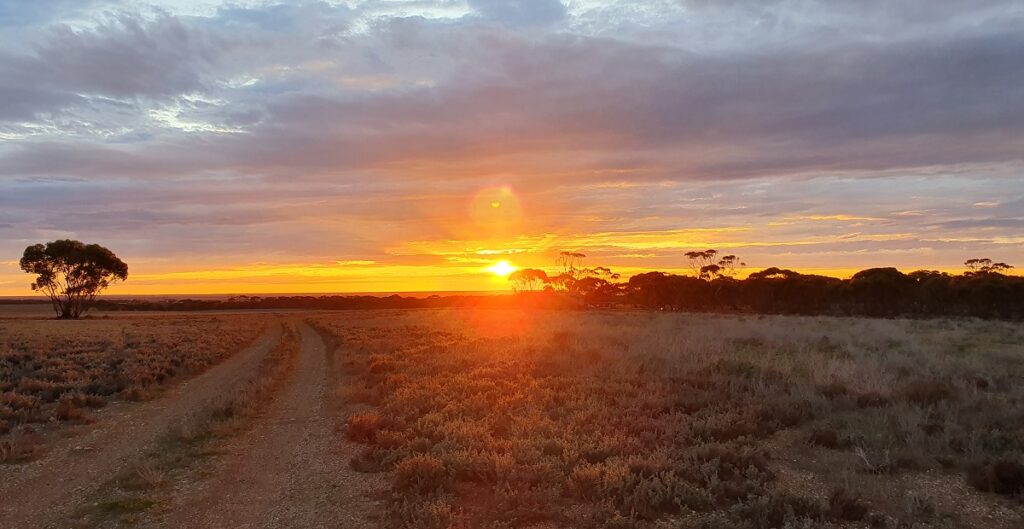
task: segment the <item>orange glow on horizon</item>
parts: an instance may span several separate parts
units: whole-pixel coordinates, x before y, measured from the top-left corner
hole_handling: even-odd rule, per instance
[[[113,284],[104,294],[118,296],[142,295],[303,294],[473,291],[511,292],[506,275],[521,268],[537,268],[552,272],[557,268],[546,259],[535,255],[531,260],[523,253],[522,260],[515,265],[505,260],[443,265],[403,265],[363,262],[341,265],[334,263],[300,263],[228,266],[214,266],[204,269],[179,270],[151,263],[140,263],[130,270],[128,282]],[[40,295],[30,290],[31,277],[17,269],[16,264],[0,262],[0,296],[34,297]],[[681,266],[670,267],[640,264],[618,265],[613,261],[605,263],[622,275],[621,281],[627,281],[633,275],[654,270],[681,275],[692,275],[692,271]],[[802,273],[848,278],[867,266],[856,268],[781,267]],[[916,266],[899,268],[905,272],[926,268],[957,275],[964,272],[962,268]],[[738,280],[765,267],[759,265],[737,270]],[[1012,270],[1010,275],[1020,275],[1020,270]],[[135,261],[127,257],[130,266]],[[481,269],[486,262],[492,263]]]

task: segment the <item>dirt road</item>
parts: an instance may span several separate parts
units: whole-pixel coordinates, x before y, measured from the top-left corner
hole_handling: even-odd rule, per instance
[[[112,407],[104,411],[99,422],[83,435],[57,442],[44,457],[29,464],[0,468],[0,526],[4,529],[37,529],[56,526],[94,489],[114,477],[121,471],[155,447],[163,436],[217,402],[227,390],[245,378],[258,366],[260,359],[279,342],[281,334],[280,325],[274,325],[251,346],[198,376],[175,386],[159,399],[143,403]]]
[[[321,338],[312,328],[299,323],[302,345],[297,367],[274,401],[253,427],[231,442],[214,468],[208,469],[213,475],[181,497],[173,498],[170,510],[155,523],[155,527],[203,529],[224,528],[245,529],[264,528],[287,529],[343,528],[354,529],[375,526],[369,516],[372,505],[366,496],[378,485],[371,476],[356,473],[346,463],[357,449],[343,441],[333,428],[336,417],[332,407],[334,380],[330,367],[329,354]]]

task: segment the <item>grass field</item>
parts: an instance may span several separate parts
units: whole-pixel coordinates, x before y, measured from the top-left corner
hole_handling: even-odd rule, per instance
[[[172,315],[109,317],[76,321],[28,318],[21,313],[18,318],[0,319],[0,463],[33,457],[43,448],[43,434],[52,433],[65,425],[93,422],[93,409],[105,407],[112,399],[145,400],[155,397],[167,383],[198,373],[242,348],[262,332],[268,320],[266,316],[258,314],[204,316]]]
[[[591,528],[668,527],[1020,527],[1024,481],[1024,326],[1002,322],[889,320],[626,313],[443,311],[346,312],[316,317],[312,322],[337,341],[352,379],[338,388],[348,399],[364,403],[368,409],[348,417],[344,435],[366,445],[350,464],[364,472],[391,472],[384,524],[389,527],[568,527]]]
[[[214,526],[235,523],[287,524],[283,513],[337,521],[353,528],[709,528],[1018,528],[1024,526],[1024,326],[1011,322],[680,314],[652,312],[449,309],[270,313],[103,314],[83,321],[57,321],[15,311],[0,317],[0,450],[2,478],[34,483],[75,482],[68,527]],[[29,490],[18,502],[42,521],[51,506]],[[101,471],[61,476],[70,466]],[[113,401],[119,413],[93,411]]]

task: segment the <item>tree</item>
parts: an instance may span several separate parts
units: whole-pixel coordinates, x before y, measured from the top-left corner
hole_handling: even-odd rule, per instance
[[[994,262],[988,258],[975,258],[967,260],[964,264],[968,269],[967,275],[1002,274],[1015,267],[1003,262]]]
[[[550,281],[547,275],[543,270],[526,268],[515,272],[509,275],[508,279],[511,284],[514,291],[518,292],[535,291],[542,290]]]
[[[788,269],[782,269],[775,267],[771,267],[764,270],[750,274],[749,278],[753,280],[768,279],[792,279],[800,276],[801,274]]]
[[[562,269],[562,272],[550,278],[550,284],[556,289],[562,291],[568,291],[572,290],[574,283],[581,278],[581,267],[586,255],[582,253],[570,251],[561,251],[556,259],[556,265]]]
[[[97,244],[87,244],[73,240],[58,240],[44,244],[38,244],[27,247],[20,261],[20,269],[37,277],[30,287],[34,290],[40,291],[48,296],[58,317],[62,319],[78,318],[89,306],[97,294],[114,282],[127,280],[128,266],[110,250]]]
[[[576,278],[570,286],[569,292],[583,297],[587,304],[596,304],[612,301],[620,292],[620,286],[614,282],[620,278],[620,274],[614,272],[608,267],[579,268]]]
[[[717,250],[711,249],[704,251],[691,251],[686,253],[685,255],[690,261],[689,265],[694,274],[695,277],[703,277],[703,269],[714,264],[715,258],[718,254]]]
[[[569,251],[561,251],[556,259],[556,264],[560,266],[563,274],[569,274],[574,276],[576,272],[586,257],[586,255],[582,253]]]
[[[916,284],[915,280],[893,267],[865,269],[854,274],[846,285],[852,296],[852,301],[858,305],[856,312],[873,316],[894,316],[907,311],[908,306],[913,299],[913,294]]]
[[[685,255],[690,261],[689,265],[695,276],[701,279],[710,280],[718,278],[732,277],[735,273],[736,266],[747,266],[735,255],[727,255],[717,259],[718,251],[713,249],[709,249],[704,251],[695,251],[687,252]]]

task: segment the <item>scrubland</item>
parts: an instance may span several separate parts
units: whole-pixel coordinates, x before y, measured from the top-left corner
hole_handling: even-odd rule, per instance
[[[350,415],[340,434],[365,445],[350,465],[365,473],[389,472],[383,522],[388,527],[760,528],[771,527],[1022,527],[1024,518],[1024,328],[1020,324],[963,320],[891,320],[813,317],[688,315],[648,312],[578,312],[493,310],[347,312],[316,316],[311,322],[336,339],[348,380],[338,391],[366,409]]]
[[[12,462],[32,458],[41,451],[45,435],[58,432],[66,425],[93,422],[95,409],[103,407],[113,400],[145,400],[157,396],[162,388],[172,381],[199,373],[241,349],[263,331],[269,318],[261,314],[238,314],[234,315],[166,315],[87,319],[79,321],[21,318],[0,319],[0,462]]]

